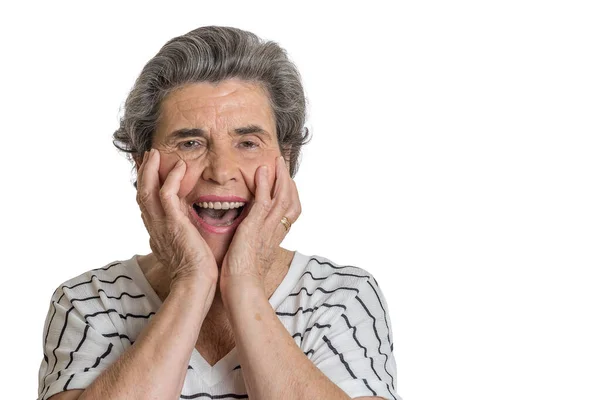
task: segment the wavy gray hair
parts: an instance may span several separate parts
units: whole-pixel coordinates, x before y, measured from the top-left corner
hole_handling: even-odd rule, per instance
[[[193,30],[184,35],[170,39],[143,68],[126,100],[119,128],[113,133],[113,145],[125,153],[131,162],[140,161],[145,151],[150,150],[159,115],[161,102],[172,91],[186,84],[197,82],[207,82],[216,83],[229,78],[236,78],[260,83],[267,90],[276,122],[277,138],[281,152],[289,163],[291,177],[297,172],[301,147],[310,141],[308,129],[304,126],[306,117],[306,101],[300,75],[295,65],[289,60],[285,51],[275,42],[262,40],[253,33],[230,27],[207,26]],[[133,183],[137,189],[137,180]]]

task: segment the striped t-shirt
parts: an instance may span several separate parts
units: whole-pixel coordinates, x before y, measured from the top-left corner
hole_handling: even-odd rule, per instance
[[[306,256],[296,251],[287,274],[269,300],[278,317],[303,352],[325,375],[351,397],[378,396],[388,399],[401,399],[396,393],[396,365],[393,353],[392,327],[386,301],[374,277],[364,270],[353,266],[340,266],[321,256]],[[84,389],[127,350],[163,303],[146,279],[134,256],[128,260],[113,262],[101,268],[89,271],[60,285],[52,297],[43,332],[44,355],[39,372],[38,400],[44,400],[57,393],[72,389]],[[236,347],[213,366],[207,363],[197,350],[193,349],[180,399],[208,398],[229,399],[246,399],[247,395]]]

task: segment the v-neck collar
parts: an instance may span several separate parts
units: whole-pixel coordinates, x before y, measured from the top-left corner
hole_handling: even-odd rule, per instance
[[[239,364],[237,353],[237,345],[232,350],[219,360],[212,366],[205,360],[194,346],[190,359],[189,365],[197,376],[208,385],[212,386],[226,378]],[[298,281],[308,263],[308,256],[296,251],[295,251],[287,273],[284,278],[269,299],[271,305],[275,311],[292,290]],[[130,270],[134,275],[134,280],[149,299],[156,312],[163,303],[146,278],[141,269],[137,261],[137,254],[126,262],[131,266]]]

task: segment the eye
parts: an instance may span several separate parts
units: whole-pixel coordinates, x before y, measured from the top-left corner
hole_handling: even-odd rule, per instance
[[[259,147],[259,145],[252,141],[244,141],[239,144],[243,147],[249,149]]]
[[[193,150],[203,145],[198,141],[196,140],[188,140],[190,141],[186,141],[179,144],[179,148],[183,150]]]

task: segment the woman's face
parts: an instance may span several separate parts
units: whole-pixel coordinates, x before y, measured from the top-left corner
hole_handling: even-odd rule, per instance
[[[159,175],[161,185],[178,160],[183,159],[186,164],[186,171],[181,183],[179,195],[187,207],[188,216],[212,250],[218,265],[222,263],[237,226],[247,211],[247,206],[237,222],[229,226],[212,227],[200,220],[193,205],[206,196],[235,196],[248,204],[253,201],[255,190],[255,172],[262,164],[269,167],[269,183],[273,184],[276,159],[281,155],[277,139],[275,120],[267,94],[259,84],[230,78],[217,84],[205,83],[190,84],[170,93],[161,104],[161,113],[152,146],[160,151],[160,162]]]

